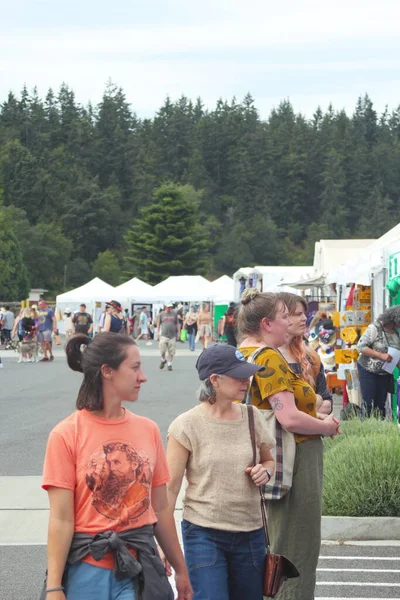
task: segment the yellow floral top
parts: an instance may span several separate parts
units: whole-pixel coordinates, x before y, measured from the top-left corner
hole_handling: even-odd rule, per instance
[[[255,363],[264,367],[264,370],[255,374],[253,381],[251,390],[252,404],[261,410],[267,410],[271,408],[268,398],[282,391],[288,391],[294,394],[295,402],[297,409],[311,416],[316,417],[316,394],[314,389],[310,385],[291,369],[283,356],[276,350],[267,348],[256,358]],[[317,435],[304,435],[294,433],[295,441],[299,443],[306,440],[321,437]],[[240,347],[240,350],[247,359],[257,348],[255,347]]]

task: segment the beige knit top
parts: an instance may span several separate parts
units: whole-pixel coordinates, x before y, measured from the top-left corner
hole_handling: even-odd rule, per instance
[[[252,464],[253,457],[246,405],[241,404],[242,416],[240,420],[223,420],[209,417],[201,404],[174,419],[167,434],[172,436],[190,452],[186,468],[187,486],[183,502],[183,518],[195,525],[230,531],[253,531],[263,526],[260,509],[260,498],[258,489],[245,469]],[[267,449],[274,447],[275,442],[260,411],[254,407],[254,413],[257,453],[257,462],[259,462],[261,445],[265,444]]]

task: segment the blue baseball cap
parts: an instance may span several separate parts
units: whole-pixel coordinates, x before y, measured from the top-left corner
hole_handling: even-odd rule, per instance
[[[233,346],[222,344],[214,344],[203,350],[196,363],[196,368],[198,372],[200,380],[205,380],[213,374],[226,375],[239,379],[248,378],[254,375],[255,373],[264,369],[262,366],[247,362],[245,357],[238,349]]]

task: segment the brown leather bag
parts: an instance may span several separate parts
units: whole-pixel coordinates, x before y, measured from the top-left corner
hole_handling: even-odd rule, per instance
[[[270,543],[268,531],[266,509],[261,487],[259,487],[261,511],[266,542],[266,554],[264,568],[264,583],[263,592],[265,597],[271,598],[275,597],[284,581],[289,578],[299,577],[299,573],[297,569],[289,559],[282,555],[270,553]],[[247,405],[249,426],[253,452],[253,464],[256,465],[256,447],[255,434],[253,406]]]

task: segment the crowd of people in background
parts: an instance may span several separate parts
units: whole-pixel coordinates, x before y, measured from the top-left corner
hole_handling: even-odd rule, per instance
[[[130,311],[115,300],[107,302],[98,319],[88,311],[85,303],[81,304],[77,312],[66,306],[62,315],[56,317],[55,309],[51,308],[43,298],[35,305],[22,308],[16,317],[8,305],[0,309],[0,323],[1,343],[6,350],[14,348],[14,342],[35,339],[41,346],[44,357],[48,361],[54,360],[52,349],[52,335],[58,333],[57,318],[63,322],[63,330],[67,342],[74,334],[81,333],[92,337],[97,333],[109,331],[116,333],[125,333],[131,336],[137,341],[144,340],[149,347],[162,337],[173,338],[179,343],[187,342],[191,351],[195,350],[198,341],[204,350],[212,340],[225,341],[236,347],[236,329],[237,307],[235,303],[231,302],[228,309],[220,320],[220,325],[214,328],[213,317],[209,303],[166,303],[160,312],[154,315],[150,306],[144,306]],[[165,336],[164,313],[174,314],[174,329],[170,328]]]

